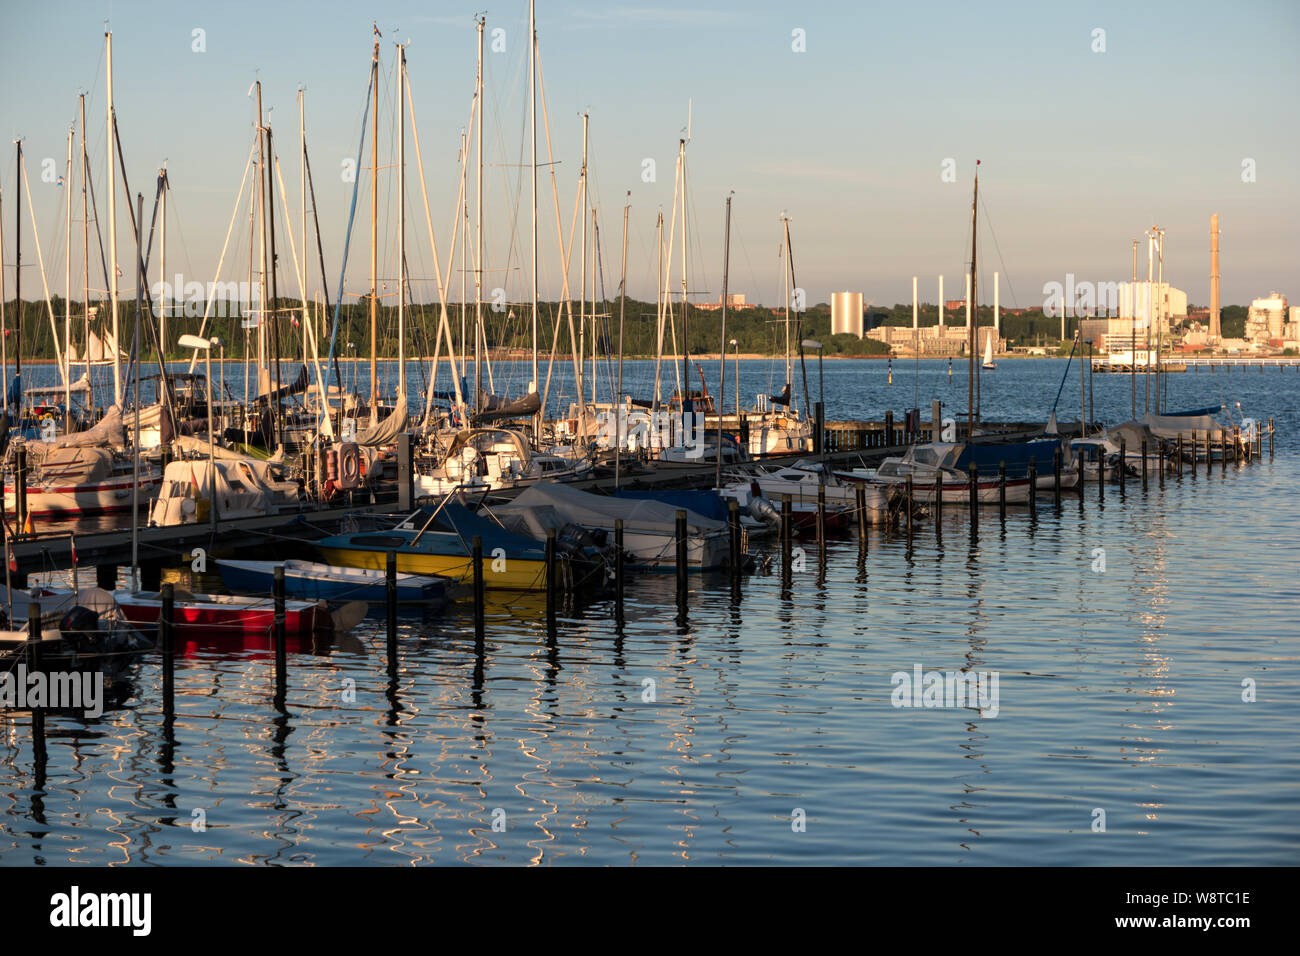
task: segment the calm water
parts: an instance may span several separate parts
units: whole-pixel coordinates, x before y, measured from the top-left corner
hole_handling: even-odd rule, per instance
[[[465,612],[401,624],[400,677],[388,685],[382,620],[370,619],[327,656],[293,655],[286,716],[274,710],[271,660],[253,653],[200,653],[178,662],[174,749],[161,732],[160,673],[152,657],[134,667],[134,696],[97,721],[50,717],[44,790],[35,790],[30,725],[23,715],[0,722],[0,862],[8,864],[339,864],[488,863],[1295,864],[1300,856],[1300,757],[1293,743],[1300,712],[1300,548],[1295,537],[1300,460],[1296,372],[1171,376],[1169,408],[1240,401],[1245,414],[1277,419],[1277,459],[1142,488],[1067,501],[1059,517],[1046,500],[1035,524],[1020,510],[1000,528],[995,510],[983,513],[977,541],[960,509],[947,509],[941,541],[927,520],[908,547],[906,534],[872,534],[865,563],[852,536],[831,544],[823,574],[813,545],[787,591],[779,574],[748,578],[737,603],[725,581],[696,581],[686,624],[677,622],[670,576],[639,577],[629,586],[626,628],[617,631],[606,603],[567,617],[550,646],[535,598],[489,607],[488,640],[479,658]],[[827,362],[828,418],[863,418],[912,405],[913,364],[898,361],[890,388],[885,362]],[[891,674],[923,670],[997,672],[998,716],[963,708],[894,708]],[[986,417],[1043,418],[1057,392],[1063,361],[1006,362],[983,380]],[[923,362],[918,397],[965,409],[964,371]],[[1096,418],[1114,422],[1129,417],[1128,377],[1095,378]],[[770,384],[768,363],[744,364],[743,401]],[[1066,383],[1059,418],[1077,419],[1078,372]],[[1243,702],[1243,680],[1255,681],[1257,700]],[[1097,808],[1106,811],[1106,832],[1092,832]]]

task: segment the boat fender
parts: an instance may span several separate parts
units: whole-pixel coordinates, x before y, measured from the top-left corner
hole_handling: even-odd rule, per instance
[[[338,463],[337,467],[338,475],[336,485],[340,490],[352,490],[360,487],[362,473],[360,451],[358,445],[352,442],[339,444],[337,452]]]
[[[758,496],[754,496],[749,505],[749,509],[751,516],[770,525],[780,524],[780,514],[772,503],[768,499]]]

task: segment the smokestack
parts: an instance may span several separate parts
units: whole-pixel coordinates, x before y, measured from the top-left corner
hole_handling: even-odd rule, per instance
[[[1218,215],[1214,213],[1211,217],[1211,226],[1210,230],[1211,242],[1210,309],[1210,320],[1209,338],[1212,343],[1217,343],[1221,338],[1220,305],[1219,240]]]

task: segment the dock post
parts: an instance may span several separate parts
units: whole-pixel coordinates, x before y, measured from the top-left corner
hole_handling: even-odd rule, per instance
[[[1177,438],[1175,470],[1176,476],[1181,478],[1183,469],[1184,437],[1180,431]]]
[[[866,501],[866,489],[860,482],[855,489],[855,505],[857,512],[857,526],[861,545],[865,547],[867,541],[868,527],[869,523],[868,519]]]
[[[1037,514],[1037,473],[1036,458],[1031,455],[1028,465],[1029,493],[1029,499],[1028,501],[1031,520],[1036,520]]]
[[[783,570],[787,575],[790,569],[792,557],[792,508],[791,497],[788,493],[782,495],[781,507],[780,532],[782,550]]]
[[[40,646],[42,638],[41,623],[41,610],[39,602],[32,602],[28,608],[28,636],[26,648],[26,663],[30,673],[40,669]],[[38,768],[36,786],[41,789],[44,785],[44,770],[47,760],[45,733],[45,718],[44,709],[40,707],[31,707],[31,713],[34,759]]]
[[[558,582],[556,530],[552,527],[547,529],[547,534],[545,546],[545,557],[546,619],[548,635],[553,638],[556,634],[556,613]]]
[[[1198,457],[1199,437],[1197,430],[1192,430],[1191,435],[1191,476],[1194,480],[1197,476],[1197,472],[1199,465]]]
[[[1005,526],[1006,512],[1006,465],[1005,461],[999,461],[999,520]]]
[[[820,562],[824,563],[826,556],[826,513],[825,486],[819,483],[817,495],[817,532],[819,555]]]
[[[27,452],[25,444],[19,444],[15,452],[15,498],[16,532],[15,537],[23,537],[28,512],[27,505]]]
[[[729,555],[730,571],[733,578],[739,577],[741,571],[740,521],[738,500],[734,498],[728,498]],[[616,533],[621,527],[621,518],[616,524]]]
[[[1126,439],[1121,437],[1119,443],[1119,465],[1118,469],[1119,487],[1122,496],[1126,495],[1126,475],[1127,467],[1126,444]]]
[[[976,534],[978,526],[979,502],[978,475],[978,466],[972,462],[969,467],[969,478],[968,483],[970,518],[972,537]]]
[[[739,423],[740,443],[743,449],[746,453],[750,453],[750,444],[749,440],[750,436],[749,424],[747,416],[743,411],[739,415]]]
[[[906,478],[905,488],[906,492],[905,506],[907,511],[906,518],[906,531],[909,544],[912,540],[914,529],[913,527],[915,506],[914,483],[913,475],[909,473]]]
[[[1255,425],[1255,456],[1256,460],[1262,459],[1262,439],[1263,437],[1260,423],[1256,422]]]
[[[1241,453],[1241,447],[1240,426],[1234,425],[1232,442],[1233,450],[1233,461],[1234,465],[1240,463]]]
[[[1269,422],[1269,457],[1272,461],[1274,457],[1274,419],[1270,415]]]
[[[1219,433],[1221,449],[1220,470],[1221,475],[1226,474],[1226,469],[1229,453],[1229,437],[1226,429],[1221,428]]]
[[[935,479],[934,493],[935,503],[935,515],[936,537],[942,536],[940,526],[943,516],[943,499],[944,495],[943,482],[943,476],[942,472],[936,472]]]
[[[1212,430],[1207,428],[1206,435],[1205,449],[1206,453],[1206,477],[1208,478],[1212,476],[1213,453]]]
[[[891,447],[894,443],[894,414],[892,409],[885,412],[885,439],[884,443],[886,447]]]
[[[1062,449],[1058,443],[1054,450],[1053,461],[1053,501],[1054,507],[1059,513],[1061,506],[1061,489]]]
[[[813,404],[814,426],[813,436],[814,440],[813,454],[820,456],[823,454],[825,447],[825,435],[824,408],[823,403],[819,401]]]
[[[1165,438],[1158,438],[1158,484],[1160,489],[1163,489],[1165,484],[1165,474],[1167,466],[1166,459],[1167,451]]]
[[[1146,438],[1142,438],[1140,446],[1141,452],[1141,470],[1142,488],[1145,493],[1148,488],[1148,443]]]
[[[169,582],[161,586],[161,605],[158,628],[158,644],[162,660],[162,678],[163,710],[165,719],[171,719],[174,713],[174,585]]]
[[[1105,495],[1106,473],[1106,458],[1104,450],[1099,449],[1098,462],[1098,502],[1104,502]]]
[[[385,561],[386,648],[388,672],[391,680],[396,678],[397,668],[397,556],[395,551],[386,552]]]
[[[615,519],[614,531],[615,545],[615,611],[616,623],[620,625],[624,622],[624,576],[625,572],[624,549],[624,532],[623,519]],[[735,511],[735,499],[731,499],[732,511]],[[733,561],[735,547],[733,542]]]
[[[284,565],[277,565],[273,571],[273,585],[272,589],[274,613],[273,618],[273,629],[276,693],[276,707],[283,707],[287,683],[286,621]]]
[[[402,432],[397,437],[397,482],[398,504],[399,511],[405,514],[409,512],[413,506],[414,498],[414,483],[413,446],[411,434],[407,432]]]
[[[472,539],[474,627],[476,645],[484,642],[485,632],[483,549],[482,537],[476,534]]]
[[[675,515],[676,571],[677,601],[680,612],[684,613],[686,608],[688,589],[688,535],[686,511],[678,508]]]

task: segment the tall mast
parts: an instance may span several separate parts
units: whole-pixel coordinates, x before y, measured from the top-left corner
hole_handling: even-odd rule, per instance
[[[785,389],[792,391],[792,359],[790,329],[790,290],[789,257],[786,253],[789,242],[788,218],[783,212],[781,218],[783,225],[783,237],[781,251],[783,266],[785,337]]]
[[[89,292],[88,219],[87,188],[88,158],[86,140],[85,93],[79,95],[80,105],[81,145],[81,177],[83,256],[83,344],[87,381],[90,375],[89,334]]]
[[[379,81],[378,76],[379,50],[377,24],[374,29],[375,37],[373,49],[371,87],[374,97],[372,116],[372,173],[371,234],[371,293],[369,307],[370,329],[370,388],[372,410],[378,399],[377,359],[377,198],[378,158],[377,154]],[[376,413],[372,411],[372,422]]]
[[[113,92],[111,32],[106,32],[107,105],[106,110],[106,150],[110,247],[109,279],[115,404],[120,407],[123,399],[121,376],[118,295],[118,280],[115,187],[115,149],[113,131]]]
[[[1145,312],[1146,338],[1144,370],[1145,399],[1144,414],[1150,411],[1151,332],[1153,307],[1152,282],[1154,267],[1154,236],[1148,231],[1148,270],[1146,286],[1146,305]]]
[[[1157,329],[1156,370],[1156,397],[1157,413],[1163,413],[1161,373],[1161,360],[1165,298],[1163,288],[1163,244],[1164,230],[1158,227],[1153,227],[1157,237],[1157,295],[1159,322]]]
[[[1136,421],[1136,337],[1135,333],[1136,325],[1136,306],[1138,267],[1138,239],[1134,239],[1132,251],[1132,277],[1129,294],[1130,316],[1130,373],[1131,395],[1131,418]]]
[[[159,310],[159,332],[160,362],[165,362],[165,358],[167,342],[166,327],[167,308],[166,285],[166,268],[165,264],[166,248],[166,210],[167,190],[166,171],[165,167],[159,171],[162,182],[159,199],[160,223],[160,258],[159,263],[160,299],[158,306]]]
[[[682,139],[680,143],[681,163],[681,256],[682,272],[681,281],[682,291],[681,308],[683,332],[682,345],[682,384],[681,409],[684,416],[690,407],[688,399],[689,389],[689,337],[687,259],[687,228],[686,157],[685,150],[687,139]],[[683,421],[683,429],[691,427]]]
[[[979,416],[976,404],[978,366],[976,361],[978,316],[977,235],[978,176],[980,160],[976,161],[972,210],[971,265],[970,298],[968,308],[974,313],[974,317],[968,324],[968,426],[967,439],[972,441],[974,434],[974,425]]]
[[[661,207],[657,214],[656,235],[657,260],[656,310],[657,318],[657,343],[654,390],[652,397],[652,408],[656,413],[659,407],[661,387],[661,369],[663,353],[663,335],[665,320],[663,302],[665,284],[663,272],[663,215]]]
[[[537,223],[537,132],[536,109],[536,45],[535,0],[529,0],[529,96],[531,147],[531,201],[532,311],[532,353],[531,358],[532,376],[531,391],[537,391],[539,386],[538,351],[538,274]],[[534,443],[539,439],[545,410],[539,407],[534,434]]]
[[[627,239],[630,201],[625,204],[624,213],[620,289],[619,335],[619,355],[617,391],[611,404],[615,417],[615,488],[619,487],[621,460],[621,449],[624,438],[624,417],[621,413],[623,408],[623,348],[624,316],[626,295]],[[630,200],[630,190],[628,196]]]
[[[22,175],[22,149],[21,140],[15,140],[16,150],[15,211],[16,250],[15,269],[16,311],[14,344],[16,375],[20,378],[22,370],[22,356],[23,306],[21,296],[21,254],[22,250],[21,233]],[[4,400],[7,407],[8,401],[7,390]]]
[[[307,269],[306,265],[307,251],[306,229],[307,219],[307,184],[305,130],[305,89],[300,87],[298,95],[300,119],[300,233],[301,237],[300,274],[302,278],[302,328],[304,352],[304,365],[307,361],[307,340],[308,328],[311,321],[309,313],[307,295]],[[328,407],[324,411],[328,416]]]
[[[268,277],[266,223],[266,152],[263,129],[261,86],[260,80],[256,82],[257,104],[257,128],[259,157],[257,186],[258,194],[257,200],[259,229],[258,237],[259,251],[259,294],[257,374],[256,389],[258,394],[269,391],[269,374],[264,377],[266,370],[267,283]]]
[[[404,118],[405,100],[403,84],[405,75],[405,50],[403,45],[398,44],[399,61],[398,76],[398,253],[398,367],[397,394],[405,397],[405,369],[404,308],[406,272],[405,267],[404,174]]]
[[[578,374],[577,391],[579,402],[583,400],[586,351],[585,350],[585,338],[587,319],[587,262],[588,258],[587,223],[589,207],[587,185],[588,128],[589,122],[588,113],[584,111],[582,115],[583,123],[583,136],[582,165],[580,173],[580,201],[582,225],[581,263],[580,272],[580,304]]]
[[[478,169],[476,183],[476,265],[474,277],[475,299],[474,353],[475,373],[474,409],[476,413],[481,412],[482,378],[482,346],[483,340],[482,281],[484,264],[483,251],[483,175],[484,167],[483,144],[484,82],[484,49],[485,17],[480,17],[477,25],[478,39],[478,60],[476,84],[477,114],[476,130]]]
[[[65,285],[64,358],[65,366],[63,372],[65,387],[65,432],[70,431],[71,402],[70,397],[70,378],[71,364],[70,353],[71,307],[70,303],[71,285],[70,259],[71,255],[72,195],[71,177],[74,128],[70,126],[68,134],[66,170],[64,181],[67,202],[66,209],[65,236]]]
[[[730,194],[726,198],[724,237],[724,252],[721,309],[720,372],[719,400],[717,410],[718,434],[716,452],[715,487],[721,488],[722,449],[722,414],[725,403],[725,378],[727,338],[726,325],[729,285],[729,257],[730,229],[732,198]]]

